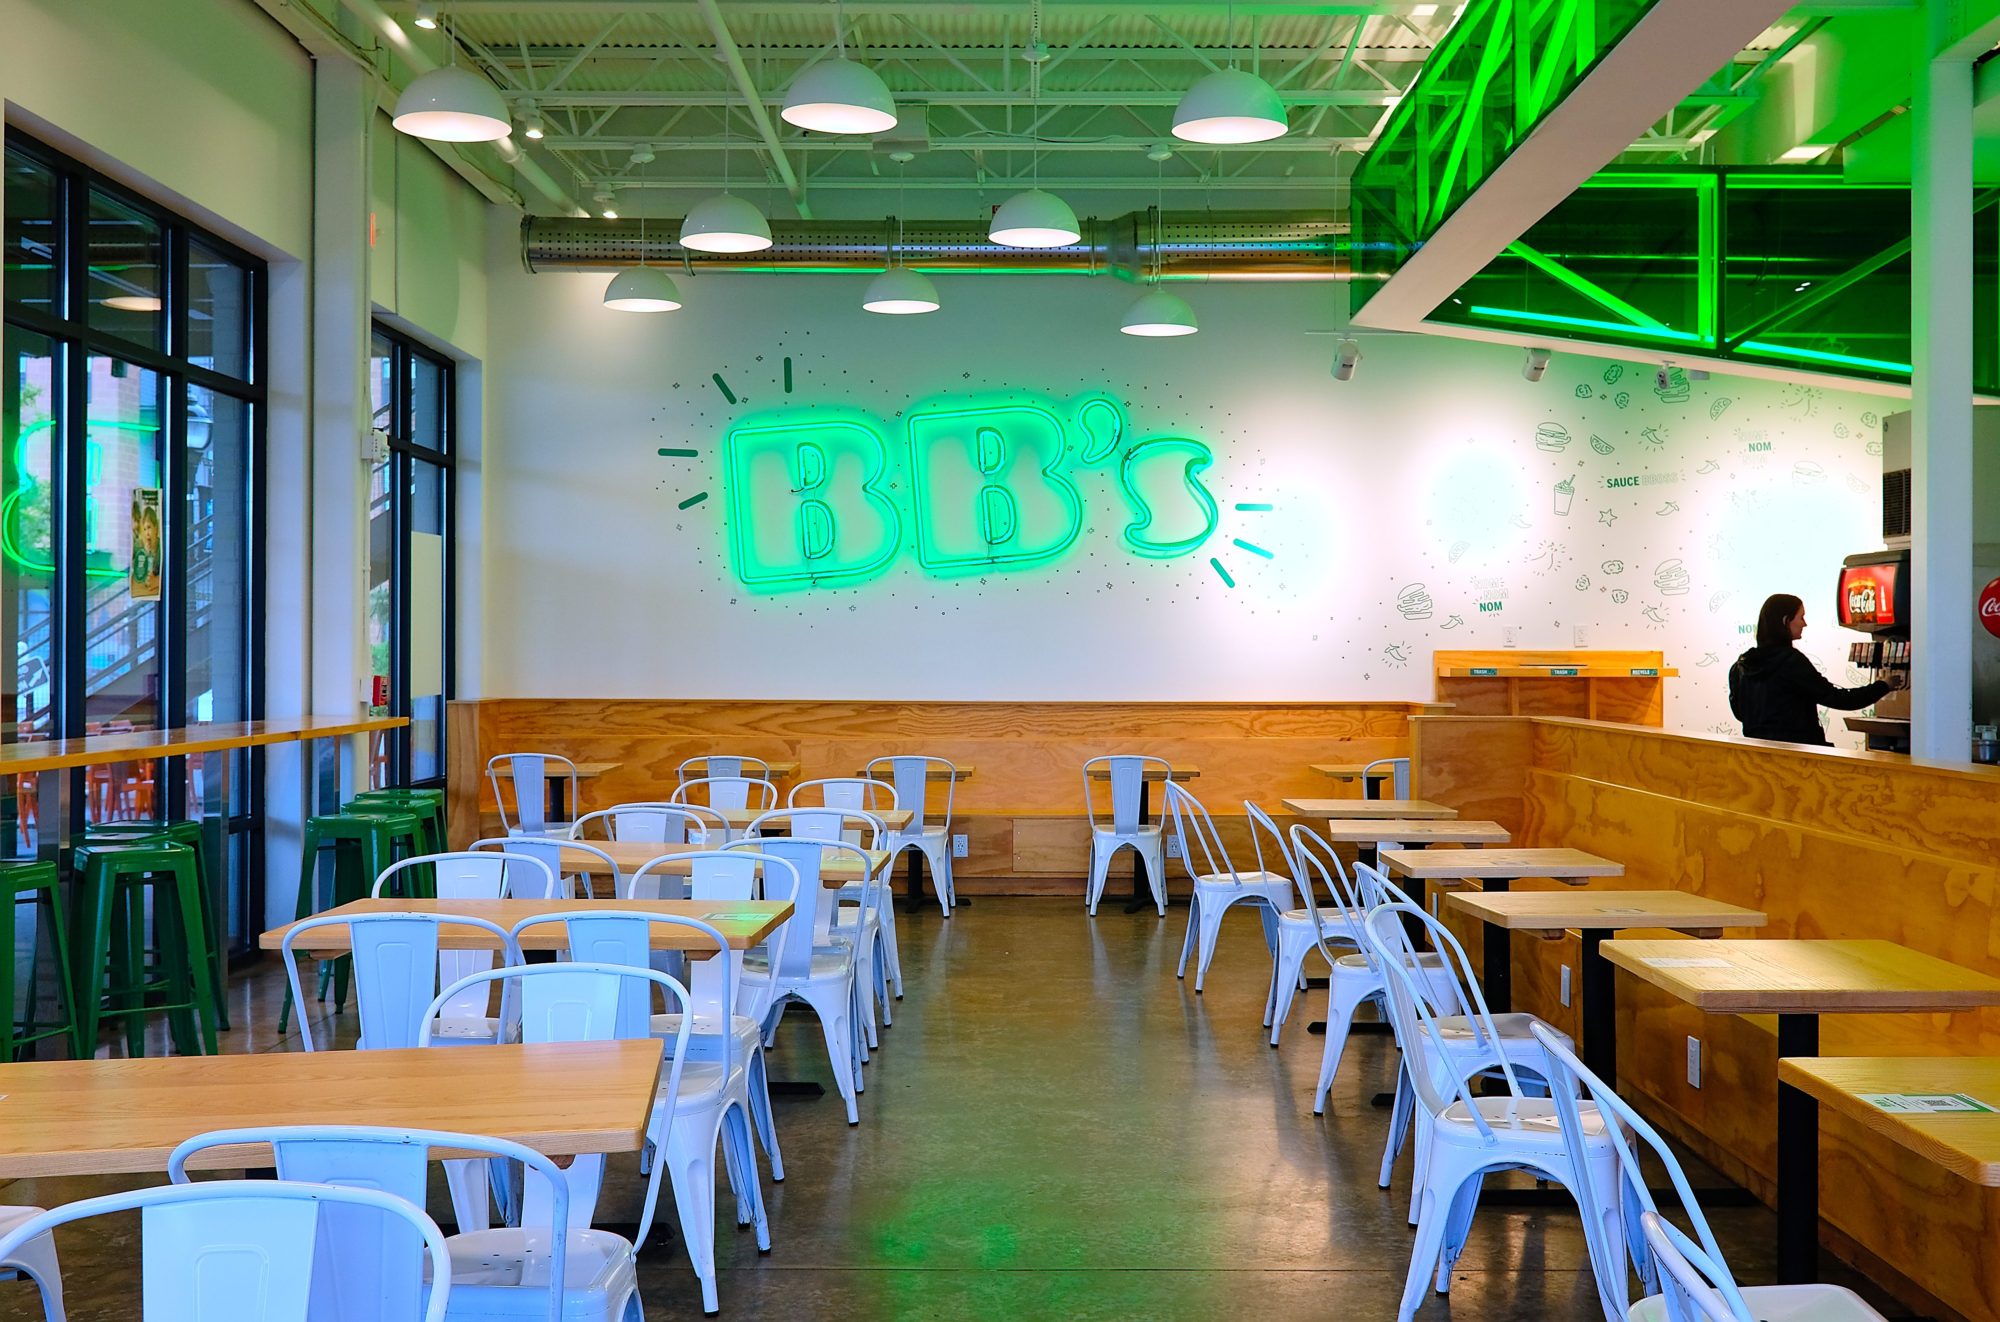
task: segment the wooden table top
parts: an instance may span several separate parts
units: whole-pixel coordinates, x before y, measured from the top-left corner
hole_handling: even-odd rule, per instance
[[[347,916],[386,913],[446,913],[484,919],[508,930],[525,919],[598,907],[700,919],[720,931],[734,950],[755,948],[791,916],[793,905],[788,901],[600,900],[441,900],[368,898],[338,906],[318,916]],[[317,954],[344,953],[351,949],[351,928],[343,925],[314,929],[293,948]],[[684,928],[656,925],[651,932],[653,948],[664,950],[712,950],[703,934]],[[439,945],[451,949],[498,949],[498,940],[480,928],[446,926],[439,931]],[[522,940],[523,950],[558,950],[567,945],[560,926],[533,928]],[[259,948],[278,951],[293,923],[260,934]]]
[[[1300,816],[1348,820],[1364,819],[1381,820],[1426,820],[1453,819],[1459,815],[1457,809],[1426,800],[1295,798],[1285,798],[1280,801],[1287,811]]]
[[[2000,1057],[1831,1057],[1780,1059],[1778,1077],[1844,1115],[1975,1184],[2000,1188]],[[1872,1096],[1895,1108],[1902,1097],[1949,1099],[1968,1097],[1990,1109],[1931,1112],[1918,1108],[1887,1109]]]
[[[1647,928],[1708,931],[1722,928],[1763,927],[1769,920],[1765,913],[1675,890],[1624,891],[1567,889],[1558,891],[1455,892],[1448,895],[1445,902],[1490,924],[1513,930],[1557,931],[1570,928],[1604,930]]]
[[[774,780],[794,777],[799,774],[801,764],[795,760],[784,760],[766,759],[770,779]],[[689,760],[690,770],[696,767],[706,770],[706,758],[695,758]]]
[[[175,730],[134,731],[0,745],[0,775],[25,774],[110,763],[153,760],[393,729],[409,725],[406,717],[308,716],[264,721],[198,724]]]
[[[611,856],[621,871],[628,874],[657,857],[709,851],[713,846],[701,844],[667,844],[648,842],[594,840],[584,842]],[[844,852],[828,857],[822,867],[822,881],[827,884],[842,884],[861,880],[861,868],[852,855]],[[609,876],[608,870],[599,855],[579,849],[566,852],[563,861],[565,871],[595,876]],[[692,873],[692,864],[684,859],[664,865],[654,871],[667,875],[684,876]],[[880,869],[892,858],[887,851],[868,851],[872,869]]]
[[[1381,852],[1382,862],[1393,871],[1416,879],[1499,879],[1544,878],[1579,881],[1590,878],[1623,876],[1625,865],[1583,851],[1566,848],[1465,849],[1390,850]]]
[[[2000,1005],[2000,980],[1885,940],[1762,939],[1705,941],[1697,945],[1674,939],[1620,940],[1605,942],[1600,951],[1609,961],[1703,1010],[1716,1013],[1805,1013],[1938,1011]]]
[[[639,1150],[662,1067],[662,1044],[654,1039],[597,1043],[303,1052],[10,1063],[0,1066],[0,1178],[80,1174],[163,1174],[172,1148],[195,1134],[223,1128],[366,1123],[394,1128],[444,1129],[510,1139],[551,1155]],[[211,1170],[270,1164],[268,1149],[213,1149],[194,1164]]]
[[[573,763],[577,779],[593,779],[618,770],[624,765],[620,762],[580,762]],[[547,771],[549,778],[555,779],[564,777],[563,768],[558,764],[549,764]]]
[[[1200,777],[1202,773],[1199,767],[1183,763],[1170,763],[1170,776],[1173,781],[1184,781]],[[1142,778],[1148,782],[1157,782],[1170,778],[1158,766],[1149,764],[1143,769]],[[1091,767],[1088,775],[1092,780],[1107,781],[1111,780],[1110,767],[1102,765]]]
[[[1408,761],[1407,756],[1393,758],[1375,759],[1365,762],[1318,764],[1310,764],[1309,769],[1334,779],[1346,781],[1360,778],[1365,773],[1371,779],[1386,779],[1394,777],[1395,767],[1386,764],[1396,761]],[[1375,770],[1365,770],[1371,767]]]
[[[928,781],[962,781],[972,778],[976,769],[976,764],[964,763],[955,764],[952,769],[933,763],[927,765],[926,777]],[[866,777],[870,774],[867,768],[863,767],[851,774],[857,777]],[[889,780],[889,771],[885,767],[883,772],[879,778],[885,781]]]
[[[1506,844],[1511,837],[1505,828],[1494,822],[1457,819],[1330,819],[1316,829],[1328,842],[1361,844],[1382,841],[1394,841],[1402,844],[1437,843],[1473,844]]]

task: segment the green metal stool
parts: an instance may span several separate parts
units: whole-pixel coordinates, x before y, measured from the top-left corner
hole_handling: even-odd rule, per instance
[[[176,843],[104,843],[81,844],[72,855],[79,882],[77,898],[80,957],[75,978],[80,1037],[93,1054],[99,1023],[105,1016],[125,1018],[128,1053],[142,1057],[148,994],[158,991],[167,999],[157,1008],[167,1010],[174,1049],[182,1054],[216,1054],[213,961],[205,943],[196,858],[193,849]],[[147,888],[154,891],[153,913],[162,977],[150,980],[144,962]]]
[[[174,821],[132,820],[97,823],[86,828],[82,843],[131,841],[139,843],[170,842],[187,846],[193,850],[201,889],[201,904],[207,944],[215,963],[214,984],[218,995],[213,1010],[218,1028],[225,1030],[232,1028],[227,1008],[228,982],[227,954],[228,944],[223,917],[217,913],[211,879],[220,875],[209,845],[208,833],[201,821],[189,820]]]
[[[308,818],[302,839],[302,862],[294,918],[301,921],[319,911],[316,885],[320,850],[329,846],[335,849],[334,885],[330,908],[367,897],[377,876],[393,862],[423,852],[423,824],[416,814],[384,808],[359,808]],[[320,964],[319,995],[323,1001],[331,978],[337,1010],[344,1009],[351,959],[344,955]],[[291,1006],[289,988],[280,1011],[279,1032],[286,1032]]]
[[[413,813],[423,820],[426,830],[424,853],[442,853],[447,849],[446,792],[440,789],[410,788],[397,787],[360,791],[342,807],[347,810],[379,809],[384,807]]]
[[[60,895],[60,871],[53,862],[33,860],[0,860],[0,1064],[15,1060],[23,1046],[58,1035],[65,1037],[72,1059],[85,1055],[80,1033],[67,924]],[[17,1024],[14,997],[18,905],[35,903],[50,935],[59,999],[64,1016],[59,1025],[44,1026],[36,1017],[41,941],[38,929],[29,960],[27,1018]]]

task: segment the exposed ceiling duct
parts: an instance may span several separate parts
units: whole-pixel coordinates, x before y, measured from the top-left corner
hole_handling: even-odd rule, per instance
[[[688,252],[674,241],[678,219],[648,218],[642,248],[641,221],[527,217],[522,228],[524,262],[531,272],[623,269],[643,261],[696,273],[703,271],[867,272],[884,268],[894,242],[899,261],[927,273],[1105,274],[1136,281],[1157,272],[1166,280],[1273,280],[1332,281],[1352,278],[1344,247],[1346,223],[1330,214],[1205,212],[1161,215],[1156,246],[1152,211],[1082,221],[1082,242],[1069,248],[1033,250],[995,245],[978,224],[909,221],[897,242],[895,220],[772,220],[773,247],[747,255]]]

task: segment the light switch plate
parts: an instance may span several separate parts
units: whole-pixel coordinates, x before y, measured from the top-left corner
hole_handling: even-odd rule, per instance
[[[1573,635],[1575,648],[1588,648],[1590,644],[1590,635],[1591,631],[1588,625],[1579,624],[1574,627]]]
[[[1516,626],[1505,626],[1502,630],[1504,648],[1517,648],[1519,644],[1520,629]]]
[[[966,858],[969,853],[969,842],[968,835],[963,833],[955,833],[952,837],[952,849],[951,853],[953,858]]]

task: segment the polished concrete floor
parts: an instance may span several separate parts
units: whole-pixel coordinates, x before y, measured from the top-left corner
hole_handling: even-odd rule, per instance
[[[1277,1051],[1259,1029],[1269,963],[1254,918],[1229,921],[1203,995],[1174,978],[1186,912],[1125,914],[1109,902],[1092,921],[1073,900],[982,898],[947,922],[935,910],[901,920],[906,995],[868,1071],[859,1127],[848,1127],[837,1098],[780,1097],[776,1104],[788,1180],[767,1188],[774,1249],[760,1256],[750,1234],[725,1225],[717,1244],[724,1315],[755,1318],[1040,1319],[1204,1319],[1251,1313],[1265,1319],[1393,1319],[1409,1255],[1407,1159],[1387,1194],[1375,1184],[1386,1115],[1371,1100],[1393,1084],[1394,1049],[1379,1035],[1354,1041],[1324,1119],[1309,1110],[1323,1040],[1305,1032],[1325,993],[1302,1000]],[[1520,1322],[1599,1316],[1574,1210],[1483,1209],[1447,1297],[1432,1296],[1419,1318]],[[137,1317],[132,1225],[107,1233],[66,1232],[60,1246],[77,1321]],[[640,1257],[649,1317],[698,1316],[700,1299],[677,1237],[658,1229]],[[282,980],[269,964],[239,979],[228,1050],[283,1050],[274,1019]],[[1755,1207],[1717,1210],[1711,1215],[1743,1283],[1770,1280],[1773,1218]],[[795,1010],[770,1057],[773,1078],[830,1081],[817,1029]],[[0,1185],[0,1202],[48,1204],[120,1187],[113,1180],[22,1181]],[[0,1283],[0,1320],[38,1316],[30,1287]],[[636,1180],[626,1171],[601,1208],[600,1221],[628,1218]],[[1891,1318],[1910,1316],[1868,1291]]]

